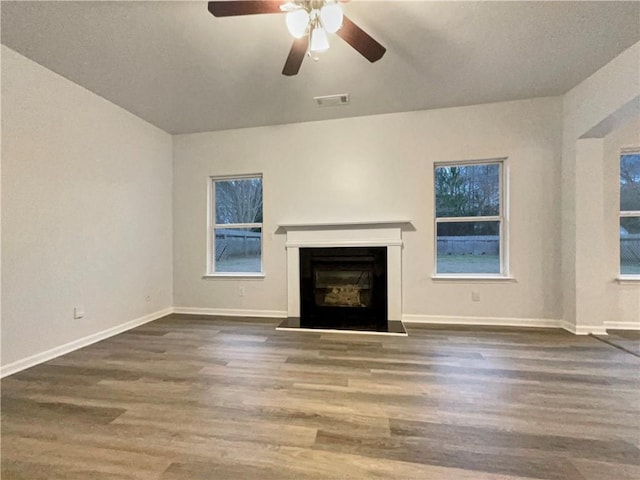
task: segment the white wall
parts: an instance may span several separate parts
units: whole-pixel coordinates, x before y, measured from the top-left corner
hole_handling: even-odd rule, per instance
[[[608,322],[620,323],[626,318],[627,328],[640,323],[637,314],[640,297],[640,283],[623,285],[616,284],[618,257],[618,235],[616,202],[618,197],[618,181],[613,151],[618,150],[620,142],[632,142],[633,128],[639,117],[640,105],[640,43],[639,41],[563,96],[562,215],[562,282],[564,319],[568,328],[579,333],[604,332]],[[628,299],[620,303],[620,294]]]
[[[41,358],[47,351],[169,307],[172,303],[172,281],[171,136],[118,107],[3,46],[2,55],[2,364],[4,372],[34,356]],[[87,312],[83,319],[73,319],[73,308],[82,304]]]
[[[583,135],[640,94],[640,42],[638,42],[614,58],[606,65],[565,94],[563,98],[563,111],[565,140],[570,142]]]
[[[639,118],[620,122],[640,92],[640,44],[636,44],[565,96],[494,104],[178,136],[173,138],[131,114],[2,46],[2,348],[2,370],[46,357],[46,353],[174,306],[272,315],[286,312],[286,260],[283,235],[274,233],[281,222],[411,219],[416,230],[404,232],[403,312],[414,320],[545,324],[545,320],[565,319],[579,332],[617,323],[629,326],[640,322],[640,284],[619,284],[613,279],[617,271],[617,157],[620,147],[638,142]],[[506,157],[510,175],[510,233],[512,282],[433,281],[433,162]],[[265,185],[264,279],[204,279],[206,252],[206,184],[208,176],[263,172]],[[73,320],[73,306],[84,305],[85,319]],[[480,292],[481,302],[471,302],[471,290]],[[245,296],[240,297],[238,287],[245,286]]]
[[[505,103],[216,132],[174,136],[174,305],[178,307],[287,312],[284,235],[274,234],[280,222],[410,219],[416,230],[404,232],[403,270],[403,312],[428,321],[444,316],[488,318],[508,323],[515,319],[558,319],[562,317],[560,286],[560,220],[561,98],[545,98]],[[433,162],[507,157],[510,171],[511,243],[511,269],[516,282],[490,283],[433,281]],[[264,279],[204,279],[206,252],[206,182],[209,175],[226,175],[264,173]],[[481,302],[471,302],[471,289],[480,291]],[[239,285],[245,286],[245,297],[238,296]]]

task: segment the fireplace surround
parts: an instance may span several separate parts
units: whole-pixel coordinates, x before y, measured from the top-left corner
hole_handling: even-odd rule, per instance
[[[296,223],[280,224],[277,233],[286,232],[288,318],[277,328],[281,330],[295,329],[347,330],[406,335],[402,322],[402,228],[411,226],[410,221],[395,221],[347,222],[327,223]],[[320,287],[306,293],[305,284]],[[386,275],[386,294],[379,291],[385,284]],[[359,257],[346,261],[345,257]],[[313,257],[317,257],[311,262],[307,256]],[[341,262],[342,266],[335,268]]]

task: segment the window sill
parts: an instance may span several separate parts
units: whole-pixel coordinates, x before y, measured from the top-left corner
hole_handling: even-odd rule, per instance
[[[616,278],[616,281],[620,284],[636,284],[640,283],[640,275],[621,275]]]
[[[209,273],[202,276],[203,279],[212,278],[264,278],[265,276],[264,272],[236,272],[238,273],[230,272],[220,272],[218,273]]]
[[[466,274],[468,275],[460,274],[436,274],[431,276],[432,280],[438,281],[471,282],[496,282],[500,283],[507,282],[518,282],[513,276],[500,275],[476,275]]]

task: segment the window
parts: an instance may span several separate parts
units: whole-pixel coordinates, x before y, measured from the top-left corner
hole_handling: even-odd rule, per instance
[[[434,171],[435,191],[435,237],[436,247],[435,270],[436,276],[504,276],[508,275],[504,239],[505,225],[503,185],[503,160],[481,162],[448,164],[437,164]]]
[[[640,150],[622,152],[620,159],[620,217],[619,221],[620,239],[620,274],[624,276],[630,275],[635,276],[640,276]]]
[[[210,187],[210,209],[208,235],[208,274],[233,275],[258,275],[262,273],[262,238],[263,202],[262,177],[258,175],[230,178],[211,178]]]

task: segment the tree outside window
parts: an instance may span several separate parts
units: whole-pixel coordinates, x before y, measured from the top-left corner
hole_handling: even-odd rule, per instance
[[[503,235],[504,211],[502,196],[502,160],[493,162],[466,164],[461,163],[436,165],[434,173],[434,181],[436,216],[436,274],[498,275],[507,273],[504,263]]]
[[[209,273],[233,274],[242,273],[262,273],[262,238],[263,204],[262,178],[258,176],[233,178],[212,178],[212,224],[210,228],[210,252]]]

